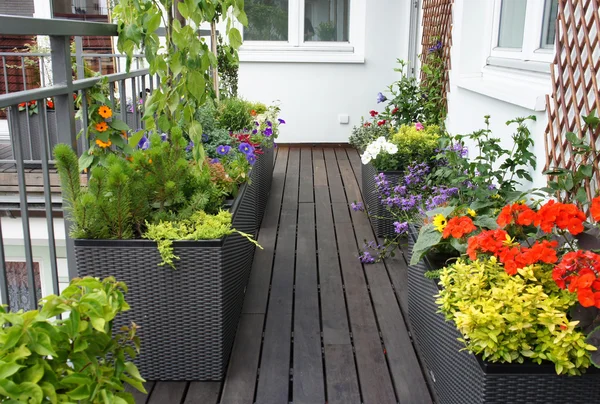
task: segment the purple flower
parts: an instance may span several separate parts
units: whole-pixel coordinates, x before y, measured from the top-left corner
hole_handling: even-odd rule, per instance
[[[241,152],[247,155],[252,154],[253,154],[254,150],[253,145],[252,147],[249,143],[243,142],[238,147]]]
[[[216,158],[214,158],[210,160],[211,165],[212,164],[216,164],[220,162],[220,159]]]
[[[281,119],[282,118],[278,118],[279,125],[280,124],[286,124],[285,120]]]
[[[273,132],[272,133],[272,129],[271,127],[267,127],[263,132],[264,135],[268,137],[270,137],[271,136]]]
[[[272,127],[272,125],[271,121],[266,121],[266,125],[269,127]]]
[[[162,142],[167,141],[168,137],[169,136],[165,133],[163,133],[160,135],[161,139]]]
[[[252,134],[257,134],[258,132],[257,128],[256,130],[255,128],[252,132]]]
[[[359,257],[360,261],[364,264],[373,263],[375,262],[375,258],[367,251],[366,251],[361,255]]]
[[[380,173],[374,176],[374,178],[376,183],[376,187],[380,197],[389,197],[390,195],[390,190],[389,183],[384,173]]]
[[[231,146],[227,145],[221,145],[216,148],[216,151],[218,154],[223,156],[229,154],[230,150],[231,150]]]
[[[137,145],[138,149],[145,150],[149,149],[150,143],[147,137],[144,134],[140,140]]]
[[[407,232],[408,228],[408,223],[406,222],[401,223],[399,222],[394,222],[394,229],[395,233],[399,234],[403,234]]]
[[[259,126],[260,125],[258,121],[255,121],[255,126]]]
[[[429,49],[429,53],[432,53],[441,50],[443,47],[442,42],[440,41],[438,41],[434,46]]]
[[[205,143],[209,141],[209,135],[204,133],[202,135],[202,142]]]
[[[380,91],[377,95],[377,103],[380,103],[386,101],[387,99]]]
[[[193,148],[194,146],[194,142],[192,141],[190,141],[186,147],[186,149],[185,147],[186,152],[190,152]]]
[[[495,184],[491,184],[488,186],[488,190],[494,190],[496,189],[496,185]]]
[[[364,206],[362,202],[358,202],[356,203],[354,202],[350,204],[350,205],[353,211],[364,211]]]
[[[246,158],[249,164],[253,166],[256,161],[256,157],[255,154],[251,153],[247,153],[249,154],[246,154]]]

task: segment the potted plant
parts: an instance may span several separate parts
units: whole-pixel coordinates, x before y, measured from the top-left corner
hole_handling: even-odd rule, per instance
[[[0,367],[1,371],[0,386],[0,401],[36,403],[57,402],[72,402],[89,403],[106,402],[123,404],[133,402],[133,395],[123,390],[127,384],[144,393],[143,380],[136,366],[126,358],[134,358],[139,351],[139,340],[136,334],[136,324],[127,324],[122,328],[116,327],[116,321],[130,308],[124,298],[127,288],[124,283],[108,278],[101,280],[93,278],[72,279],[70,284],[59,296],[51,295],[40,300],[40,309],[27,312],[9,313],[0,305]]]

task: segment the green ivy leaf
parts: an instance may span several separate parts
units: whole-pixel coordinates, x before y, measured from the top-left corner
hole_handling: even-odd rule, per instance
[[[109,124],[110,127],[116,130],[121,131],[126,131],[126,132],[130,130],[130,128],[126,123],[121,120],[117,119],[113,119]]]

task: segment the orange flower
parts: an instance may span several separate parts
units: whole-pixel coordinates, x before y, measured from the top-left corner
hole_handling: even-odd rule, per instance
[[[562,230],[568,230],[571,234],[576,235],[584,231],[583,223],[586,219],[585,213],[578,209],[576,205],[570,204],[557,203],[551,200],[541,207],[538,212],[534,224],[540,227],[543,232],[550,233],[555,226]]]
[[[152,164],[152,159],[149,159],[148,162],[150,164]]]
[[[250,113],[251,116],[256,116],[257,114],[258,113],[254,110],[251,110]]]
[[[580,304],[584,307],[590,307],[595,305],[596,304],[596,300],[593,292],[589,288],[587,289],[578,289],[577,294],[578,300]]]
[[[600,196],[593,198],[592,201],[590,210],[592,217],[594,221],[599,222],[600,220]]]
[[[25,108],[27,104],[26,102],[21,102],[23,103],[19,103],[18,106],[20,108]]]
[[[100,122],[95,125],[95,129],[99,132],[105,132],[107,129],[108,131],[108,126],[106,122]]]
[[[51,100],[47,100],[47,107],[51,109],[55,108],[54,107],[54,102]]]
[[[498,225],[502,227],[515,223],[522,226],[524,225],[526,226],[530,225],[535,221],[536,215],[535,211],[534,211],[525,204],[516,203],[514,204],[505,206],[502,210],[497,219]]]
[[[110,147],[112,143],[110,140],[107,140],[107,142],[105,142],[99,139],[96,139],[95,142],[99,147],[104,148]]]
[[[108,106],[104,105],[103,105],[99,107],[98,112],[100,115],[102,117],[106,119],[111,118],[112,116],[112,111]]]
[[[448,238],[450,235],[454,238],[459,239],[466,235],[471,233],[477,229],[472,220],[466,216],[461,217],[454,217],[449,220],[443,232],[443,238]]]

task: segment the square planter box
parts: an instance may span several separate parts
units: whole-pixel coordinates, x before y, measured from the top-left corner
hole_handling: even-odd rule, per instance
[[[369,213],[371,221],[377,237],[392,237],[395,235],[393,222],[395,222],[388,210],[380,203],[377,192],[375,177],[380,172],[371,164],[361,165],[362,175],[362,192],[365,206]],[[397,171],[390,171],[388,172],[383,172],[392,186],[396,186],[403,173]]]
[[[126,283],[129,290],[125,298],[132,308],[117,318],[115,328],[134,322],[140,326],[141,354],[135,361],[143,377],[149,380],[222,380],[228,363],[242,307],[245,289],[252,264],[254,245],[245,238],[236,234],[217,240],[193,241],[174,241],[174,253],[181,258],[175,262],[176,269],[157,266],[161,261],[155,242],[147,240],[75,240],[75,254],[79,276],[113,277]],[[233,228],[252,234],[255,223],[255,201],[247,196],[245,184],[232,204]]]
[[[415,266],[409,266],[409,317],[413,338],[416,343],[417,351],[429,374],[438,403],[447,404],[499,404],[516,403],[539,404],[568,404],[598,402],[600,398],[600,371],[590,367],[583,376],[562,376],[556,375],[553,364],[505,364],[484,362],[478,357],[466,351],[461,351],[465,345],[457,340],[461,335],[452,322],[446,322],[443,314],[439,313],[434,296],[440,292],[435,281],[425,278],[424,273],[431,268],[429,262],[426,258]],[[409,257],[417,235],[414,231],[409,236]]]
[[[30,116],[25,112],[20,112],[18,121],[19,131],[21,138],[22,147],[24,160],[41,160],[42,156],[41,149],[41,141],[40,118],[39,114],[34,114]],[[52,110],[47,110],[48,135],[47,144],[50,154],[54,147],[59,143],[58,136],[56,111]],[[134,114],[127,111],[126,118],[126,122],[133,130],[138,129],[133,127],[134,123]],[[82,127],[81,121],[76,118],[76,131],[78,134]],[[79,146],[83,151],[83,136],[78,141]],[[39,164],[31,163],[27,166],[41,166],[41,161]],[[14,154],[15,141],[11,140]],[[119,113],[116,111],[116,118],[120,119]],[[139,120],[141,123],[141,116]]]
[[[253,170],[254,177],[250,177],[258,184],[257,189],[256,204],[257,202],[257,228],[260,228],[268,200],[271,188],[274,164],[274,148],[263,148],[263,154],[259,156],[255,165],[255,170]]]

